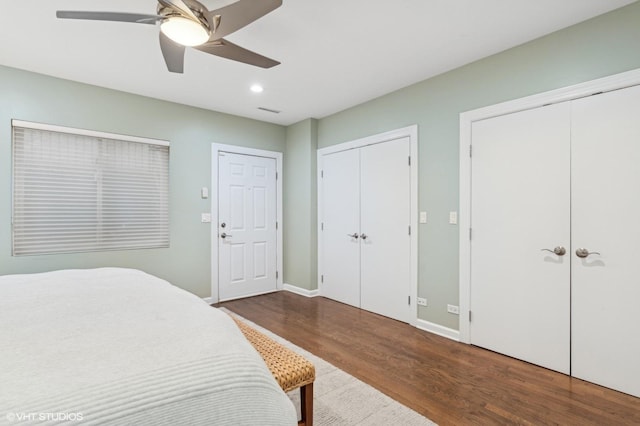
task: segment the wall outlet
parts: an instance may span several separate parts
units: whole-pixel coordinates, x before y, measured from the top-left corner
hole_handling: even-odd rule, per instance
[[[453,314],[459,315],[459,306],[447,304],[447,312]]]
[[[418,297],[417,300],[417,304],[421,306],[427,306],[427,299],[425,298]]]

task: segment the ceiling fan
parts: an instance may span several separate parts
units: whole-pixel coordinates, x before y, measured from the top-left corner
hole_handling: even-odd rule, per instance
[[[236,61],[264,68],[270,68],[281,63],[243,48],[228,41],[223,38],[281,6],[283,0],[239,0],[218,9],[210,10],[196,0],[158,0],[157,14],[147,14],[108,12],[76,11],[56,11],[57,18],[127,22],[155,25],[160,22],[160,47],[168,70],[175,73],[183,73],[185,46],[191,47],[206,53]]]

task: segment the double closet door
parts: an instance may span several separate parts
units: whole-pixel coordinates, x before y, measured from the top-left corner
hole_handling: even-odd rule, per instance
[[[322,207],[320,212],[322,248],[321,257],[321,294],[326,297],[405,322],[409,322],[410,268],[410,168],[409,161],[410,149],[409,138],[400,138],[394,140],[324,155],[321,160],[322,177],[321,186]]]
[[[640,87],[634,87],[475,122],[472,127],[471,308],[470,343],[640,397],[640,308],[640,191]]]

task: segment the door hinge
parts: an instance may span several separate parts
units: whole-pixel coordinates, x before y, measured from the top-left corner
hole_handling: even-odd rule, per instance
[[[276,279],[280,278],[279,277],[279,273],[280,272],[276,271]]]
[[[408,296],[408,305],[411,305],[411,298],[412,297]]]
[[[473,321],[472,320],[472,312],[470,309],[469,314],[469,322]]]
[[[321,283],[325,282],[324,281],[324,277],[325,276],[321,275]]]
[[[324,229],[324,225],[322,221],[321,223],[321,231],[325,230]]]
[[[276,222],[275,227],[276,231],[278,228],[278,222]]]
[[[471,159],[472,155],[472,145],[470,145],[469,148],[469,156]]]
[[[472,238],[472,228],[469,228],[469,240],[473,239]]]
[[[408,165],[411,166],[411,156],[409,156],[408,159]]]
[[[276,180],[278,180],[278,172],[276,172],[275,175]]]
[[[408,229],[408,235],[411,235],[411,227],[409,224]]]
[[[324,176],[324,173],[322,169],[321,171],[321,178],[325,177]]]

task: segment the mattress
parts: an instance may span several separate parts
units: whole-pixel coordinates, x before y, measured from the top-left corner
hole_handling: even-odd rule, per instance
[[[227,314],[209,306],[199,298],[158,278],[137,270],[117,268],[102,268],[90,270],[67,270],[36,274],[0,276],[0,424],[32,424],[195,425],[296,425],[297,420],[294,406],[277,384],[260,357]]]

